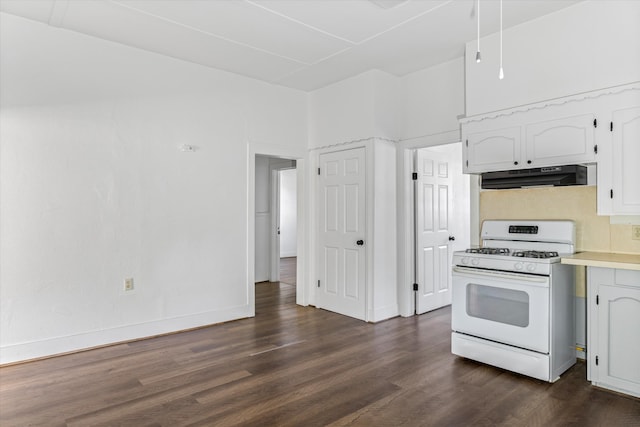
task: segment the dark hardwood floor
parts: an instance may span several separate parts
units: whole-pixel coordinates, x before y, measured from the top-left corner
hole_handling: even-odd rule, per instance
[[[557,382],[550,384],[450,355],[450,308],[445,308],[424,315],[369,324],[311,307],[295,306],[295,287],[284,283],[264,283],[256,284],[256,317],[172,335],[0,368],[0,426],[407,426],[640,426],[640,400],[591,387],[585,380],[585,363],[578,363]]]
[[[280,282],[292,285],[296,284],[297,261],[297,257],[286,257],[284,258],[280,258]]]

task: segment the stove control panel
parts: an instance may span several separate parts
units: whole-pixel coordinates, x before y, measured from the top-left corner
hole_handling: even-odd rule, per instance
[[[510,225],[508,229],[509,234],[538,234],[538,226],[520,225]]]

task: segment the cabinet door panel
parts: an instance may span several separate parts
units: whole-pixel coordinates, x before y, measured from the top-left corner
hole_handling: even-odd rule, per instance
[[[640,110],[640,106],[616,111],[612,114],[613,122],[613,139],[612,143],[613,153],[613,165],[617,165],[613,169],[613,213],[632,214],[640,214]]]
[[[598,376],[599,382],[619,389],[640,393],[640,344],[640,295],[640,288],[600,285],[598,290],[600,303],[599,302],[598,325],[599,346],[596,351],[599,358],[598,369]]]
[[[525,160],[528,166],[535,167],[581,163],[593,161],[595,156],[594,147],[594,114],[581,115],[526,125],[526,143],[527,151]]]
[[[520,157],[521,151],[521,127],[515,127],[498,129],[482,132],[469,133],[467,137],[467,172],[482,172],[503,170],[507,170],[521,167]]]

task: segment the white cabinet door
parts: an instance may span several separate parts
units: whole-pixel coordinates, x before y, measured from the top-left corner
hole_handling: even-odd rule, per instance
[[[640,272],[627,270],[619,270],[589,267],[590,307],[588,356],[589,360],[589,378],[595,385],[634,395],[640,397],[640,317]]]
[[[470,132],[466,134],[465,143],[465,148],[466,158],[464,162],[464,173],[480,173],[490,171],[495,171],[516,169],[521,167],[521,126],[514,127],[503,128],[484,131]]]
[[[609,197],[612,197],[614,214],[633,214],[640,215],[640,106],[613,111],[611,131],[612,135],[613,181],[613,187]]]
[[[522,160],[522,165],[530,168],[593,162],[595,157],[595,145],[594,141],[595,125],[593,114],[585,114],[535,123],[526,125],[526,137],[525,141],[526,151],[526,159]]]
[[[598,291],[599,303],[598,324],[599,346],[596,350],[598,376],[598,382],[618,389],[633,391],[640,396],[640,289],[617,286],[603,286],[599,287]]]
[[[366,281],[365,260],[366,254],[364,240],[366,236],[365,211],[365,147],[320,154],[319,211],[319,278],[317,298],[318,307],[366,321]]]

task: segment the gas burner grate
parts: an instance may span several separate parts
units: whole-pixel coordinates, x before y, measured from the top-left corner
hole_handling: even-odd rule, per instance
[[[524,250],[513,251],[512,256],[518,257],[531,258],[548,258],[559,257],[558,252],[552,251],[546,251]]]
[[[511,251],[507,248],[491,248],[485,247],[487,248],[471,248],[466,250],[465,252],[467,253],[478,254],[501,255],[508,255]]]

